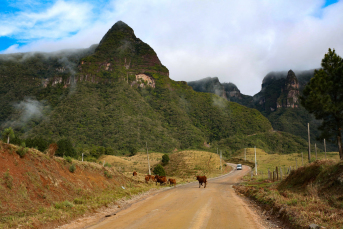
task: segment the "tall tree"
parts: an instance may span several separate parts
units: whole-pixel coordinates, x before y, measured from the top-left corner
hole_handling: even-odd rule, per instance
[[[314,76],[306,86],[300,99],[301,103],[309,112],[314,114],[316,119],[320,119],[323,120],[322,124],[319,128],[322,132],[322,137],[327,139],[330,138],[337,142],[338,146],[340,159],[343,160],[342,144],[343,110],[343,61],[341,57],[337,55],[334,49],[333,50],[329,49],[322,60],[321,66],[323,67],[318,70],[315,70]]]
[[[14,138],[15,137],[13,129],[10,127],[8,128],[6,128],[3,132],[3,134],[2,134],[4,138],[7,138],[7,144],[9,144],[10,138]]]

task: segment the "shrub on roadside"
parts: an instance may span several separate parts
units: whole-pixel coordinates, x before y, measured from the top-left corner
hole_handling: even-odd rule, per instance
[[[4,182],[7,187],[7,188],[12,189],[13,185],[13,178],[9,173],[9,168],[4,174]]]
[[[69,156],[68,156],[64,158],[66,162],[71,163],[72,163],[72,158]]]
[[[26,154],[28,152],[28,148],[24,147],[19,147],[16,152],[20,157],[21,158],[23,158]]]
[[[112,179],[112,176],[109,172],[105,170],[104,172],[104,176],[110,179],[111,177]]]
[[[154,169],[153,172],[155,175],[164,176],[166,175],[165,171],[162,165],[158,164]]]
[[[75,206],[70,202],[68,201],[63,201],[65,202],[60,202],[54,203],[54,207],[57,209],[71,208]]]
[[[76,169],[76,168],[75,164],[73,164],[69,167],[69,171],[72,173],[74,173]]]
[[[112,167],[112,165],[106,162],[104,165],[104,167]]]

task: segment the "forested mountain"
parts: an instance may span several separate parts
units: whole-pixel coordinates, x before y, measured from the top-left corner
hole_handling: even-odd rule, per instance
[[[298,98],[305,86],[313,76],[315,70],[301,71],[295,71],[290,70],[287,72],[272,72],[267,74],[264,78],[261,85],[261,91],[253,96],[241,94],[238,88],[232,83],[220,83],[217,77],[208,77],[201,80],[189,82],[187,83],[195,90],[201,92],[208,92],[216,94],[230,101],[236,102],[247,107],[254,108],[260,111],[271,123],[274,130],[287,132],[302,137],[305,141],[307,138],[307,123],[310,123],[311,139],[312,143],[316,143],[323,151],[323,144],[322,140],[316,140],[320,135],[318,128],[321,122],[320,120],[317,120],[302,107],[298,100]],[[333,151],[337,150],[336,144],[329,144],[328,149]]]
[[[1,129],[12,126],[22,139],[34,137],[48,139],[52,142],[67,138],[80,150],[89,150],[97,146],[115,153],[124,153],[137,149],[144,149],[147,142],[150,150],[168,152],[178,149],[210,147],[211,150],[215,150],[215,145],[220,145],[228,154],[247,145],[260,145],[273,152],[302,149],[306,150],[306,142],[296,137],[273,131],[271,124],[258,110],[245,107],[237,103],[230,102],[214,94],[196,92],[185,82],[177,82],[170,79],[168,70],[160,61],[154,50],[147,44],[135,37],[134,30],[120,20],[108,31],[99,44],[83,50],[62,51],[55,53],[31,53],[0,55],[0,111]]]

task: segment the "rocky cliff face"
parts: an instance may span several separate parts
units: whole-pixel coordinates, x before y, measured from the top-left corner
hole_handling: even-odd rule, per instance
[[[288,73],[282,72],[275,73],[275,72],[270,73],[263,79],[261,91],[254,96],[254,98],[257,104],[256,104],[259,110],[267,112],[267,113],[275,111],[279,108],[296,108],[300,105],[298,100],[300,87],[299,81],[295,74],[292,70],[289,70]],[[287,74],[287,76],[284,75]]]
[[[278,98],[277,103],[277,108],[282,108],[280,107],[289,108],[296,108],[298,107],[299,87],[299,83],[297,78],[292,70],[289,70],[285,83],[284,87],[282,88],[281,89],[281,96]]]

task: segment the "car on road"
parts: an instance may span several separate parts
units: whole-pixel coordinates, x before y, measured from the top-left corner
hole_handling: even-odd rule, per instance
[[[242,170],[242,164],[237,164],[237,170]]]

